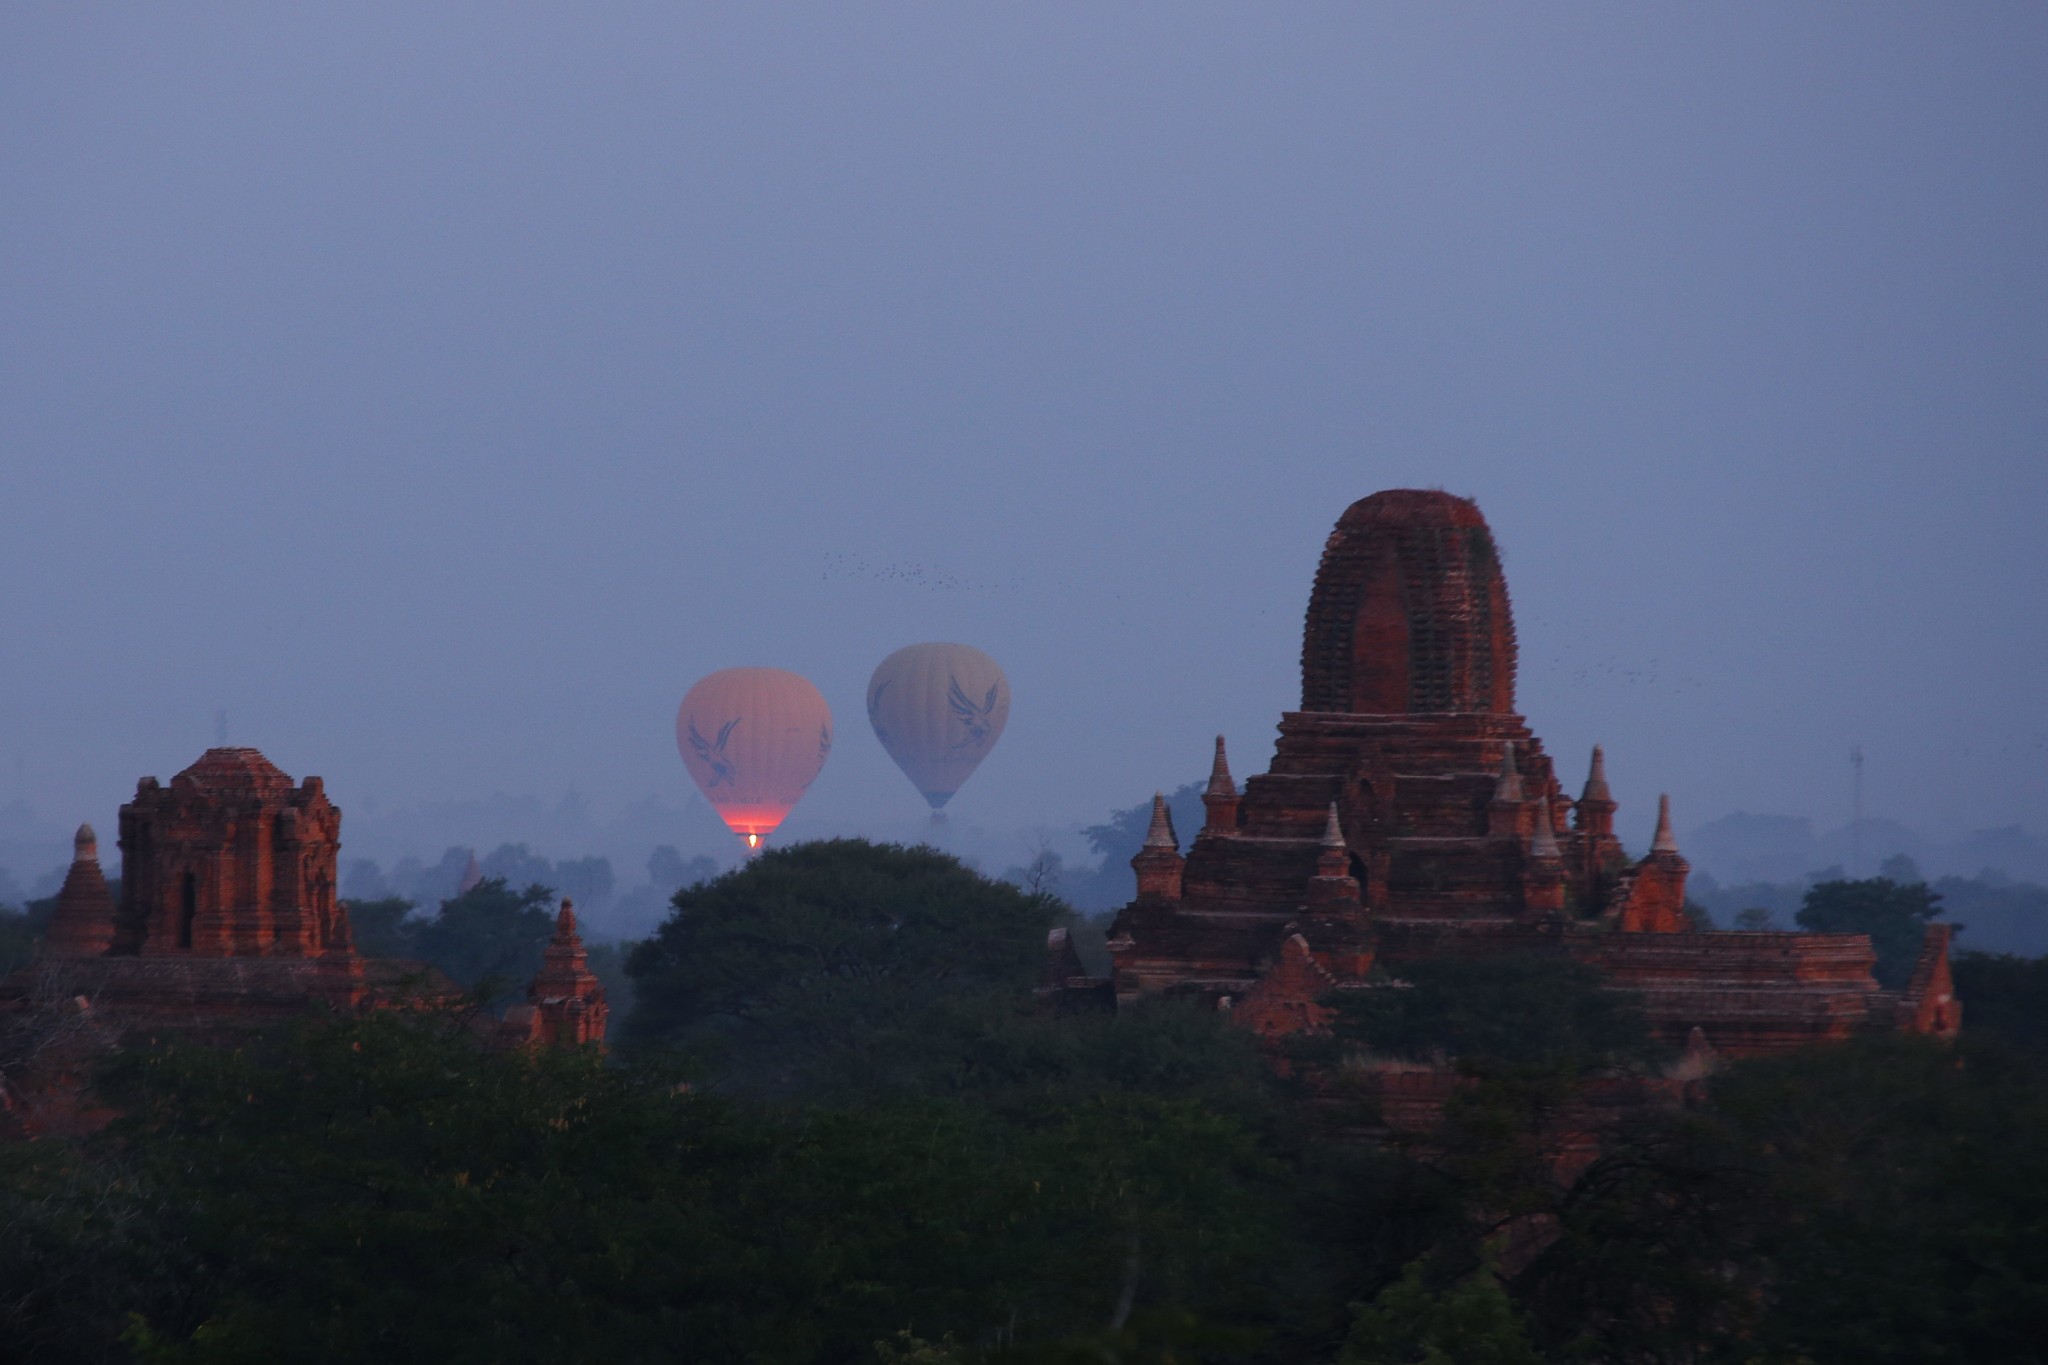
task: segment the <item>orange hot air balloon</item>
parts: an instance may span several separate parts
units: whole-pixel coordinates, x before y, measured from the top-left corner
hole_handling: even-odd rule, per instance
[[[1002,733],[1010,708],[1009,685],[1000,667],[986,653],[961,643],[915,644],[893,652],[875,669],[867,693],[868,718],[884,748],[933,808],[935,822],[943,818],[939,812],[980,764]]]
[[[814,685],[794,673],[772,668],[734,668],[713,673],[694,685],[683,700],[675,720],[678,750],[694,781],[731,830],[753,850],[778,827],[818,775],[832,747],[833,728],[829,707]]]

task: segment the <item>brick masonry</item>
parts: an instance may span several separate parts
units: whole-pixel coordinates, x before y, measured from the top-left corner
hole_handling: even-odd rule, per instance
[[[1667,1040],[1716,1055],[1747,1055],[1847,1037],[1873,1027],[1953,1035],[1961,1018],[1947,974],[1945,932],[1932,935],[1912,984],[1897,996],[1880,990],[1869,973],[1874,957],[1864,936],[1694,932],[1684,912],[1687,870],[1662,801],[1653,848],[1631,859],[1613,833],[1616,808],[1597,748],[1578,799],[1568,796],[1541,741],[1514,708],[1516,638],[1506,583],[1490,531],[1474,502],[1439,491],[1389,490],[1347,508],[1326,544],[1305,615],[1301,710],[1282,714],[1273,765],[1236,789],[1218,741],[1202,830],[1183,853],[1158,818],[1135,864],[1139,892],[1111,927],[1110,944],[1119,999],[1163,991],[1205,999],[1269,1038],[1321,1028],[1330,992],[1369,988],[1374,967],[1397,977],[1401,964],[1443,954],[1560,953],[1598,966],[1642,998],[1653,1028]]]

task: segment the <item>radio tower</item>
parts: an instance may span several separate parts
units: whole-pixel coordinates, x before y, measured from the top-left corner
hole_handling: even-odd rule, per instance
[[[1861,825],[1863,818],[1863,791],[1864,755],[1860,744],[1852,748],[1850,759],[1852,767],[1852,819],[1851,830],[1852,842],[1849,872],[1850,879],[1856,878],[1860,868]]]

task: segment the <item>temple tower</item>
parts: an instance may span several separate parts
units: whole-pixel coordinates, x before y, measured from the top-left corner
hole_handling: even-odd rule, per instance
[[[529,986],[528,1001],[534,1012],[534,1041],[547,1044],[579,1045],[603,1042],[609,1010],[603,987],[588,966],[587,953],[579,935],[572,901],[565,897],[560,906],[555,933],[544,952],[542,967]]]
[[[1588,961],[1643,998],[1653,1028],[1677,1041],[1699,1028],[1706,1043],[1730,1056],[1806,1044],[1911,1016],[1907,1026],[1939,1034],[1958,1016],[1932,939],[1916,986],[1897,1002],[1877,991],[1867,937],[1696,933],[1685,912],[1686,865],[1663,801],[1649,855],[1631,862],[1614,833],[1616,805],[1599,748],[1577,802],[1568,797],[1541,742],[1515,710],[1516,635],[1496,546],[1475,504],[1439,490],[1388,490],[1351,504],[1325,542],[1303,627],[1301,710],[1282,714],[1271,766],[1234,783],[1218,743],[1204,795],[1205,827],[1183,855],[1161,799],[1133,866],[1138,889],[1107,935],[1118,1000],[1168,992],[1226,1007],[1263,1034],[1319,1028],[1324,993],[1381,988],[1376,976],[1439,957],[1529,952]]]
[[[247,956],[312,957],[353,951],[335,894],[341,812],[326,798],[321,778],[309,777],[299,786],[254,748],[214,748],[162,787],[153,776],[140,780],[134,800],[120,809],[119,826],[124,862],[121,902],[109,951],[116,954],[212,957]]]
[[[1302,711],[1387,716],[1404,713],[1514,713],[1516,643],[1507,590],[1490,531],[1474,502],[1438,490],[1388,490],[1360,500],[1345,511],[1325,546],[1307,611],[1302,657]]]

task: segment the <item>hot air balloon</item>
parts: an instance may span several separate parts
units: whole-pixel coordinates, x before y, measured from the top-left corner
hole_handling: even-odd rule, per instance
[[[941,809],[969,777],[1001,736],[1010,707],[1009,685],[1001,669],[989,655],[964,644],[935,642],[907,646],[891,654],[875,670],[866,693],[870,723],[886,751],[932,807],[934,824],[944,819]]]
[[[817,776],[831,750],[833,730],[829,707],[814,685],[794,673],[772,668],[737,668],[718,671],[698,681],[683,699],[676,719],[677,748],[694,781],[731,830],[753,850],[780,825]]]

